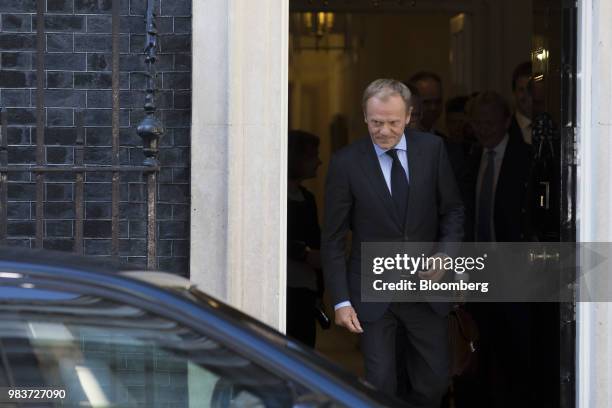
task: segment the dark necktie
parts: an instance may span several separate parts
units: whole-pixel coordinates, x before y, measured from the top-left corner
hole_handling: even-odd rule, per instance
[[[400,162],[396,149],[391,149],[386,152],[393,160],[391,171],[391,189],[392,197],[398,211],[402,224],[404,226],[409,192],[409,186],[406,173]]]
[[[478,206],[478,215],[477,240],[481,242],[489,242],[493,240],[491,223],[492,221],[493,199],[494,169],[495,168],[494,161],[496,152],[490,149],[487,153],[487,162],[480,190]]]

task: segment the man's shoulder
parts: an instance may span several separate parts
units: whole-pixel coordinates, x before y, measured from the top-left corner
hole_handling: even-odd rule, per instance
[[[348,159],[352,157],[356,154],[365,151],[369,148],[372,148],[372,144],[371,140],[368,135],[364,137],[360,138],[345,146],[344,146],[333,153],[333,157],[337,160],[343,160]]]

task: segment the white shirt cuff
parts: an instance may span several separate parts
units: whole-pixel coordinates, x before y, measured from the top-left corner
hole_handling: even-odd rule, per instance
[[[351,302],[349,301],[344,301],[339,303],[334,306],[334,310],[338,310],[340,308],[348,306],[351,306]]]

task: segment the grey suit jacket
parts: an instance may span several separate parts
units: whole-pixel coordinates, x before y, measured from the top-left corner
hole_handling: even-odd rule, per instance
[[[410,188],[405,225],[402,225],[386,183],[370,137],[365,137],[338,151],[331,159],[326,182],[325,211],[321,250],[326,287],[334,304],[350,300],[362,321],[374,321],[381,317],[389,303],[361,303],[361,279],[360,274],[361,242],[440,242],[442,252],[445,242],[461,242],[463,237],[464,209],[461,198],[442,139],[431,134],[406,130],[407,153],[410,178]],[[346,239],[349,229],[352,233],[352,243],[348,263],[345,254]],[[447,313],[450,308],[448,304],[431,304],[438,313]]]

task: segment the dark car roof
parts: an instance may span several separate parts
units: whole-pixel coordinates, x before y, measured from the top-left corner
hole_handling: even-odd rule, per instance
[[[185,324],[193,326],[202,321],[215,329],[227,342],[235,342],[239,350],[247,340],[256,343],[259,348],[268,350],[276,354],[279,360],[299,371],[314,373],[336,382],[340,390],[343,384],[350,384],[353,392],[372,402],[372,406],[397,406],[398,402],[373,389],[319,355],[290,340],[274,329],[220,301],[200,291],[180,294],[169,292],[144,282],[122,276],[118,272],[137,269],[132,266],[105,258],[95,258],[79,256],[63,252],[0,247],[0,286],[7,285],[7,280],[1,277],[2,272],[16,272],[24,275],[24,279],[34,283],[45,282],[37,295],[45,297],[44,291],[50,296],[65,287],[69,287],[77,293],[95,294],[116,300],[130,302],[143,302],[148,310],[170,317]],[[27,293],[37,293],[23,290],[19,296],[22,302],[33,301],[32,296],[25,298]]]

